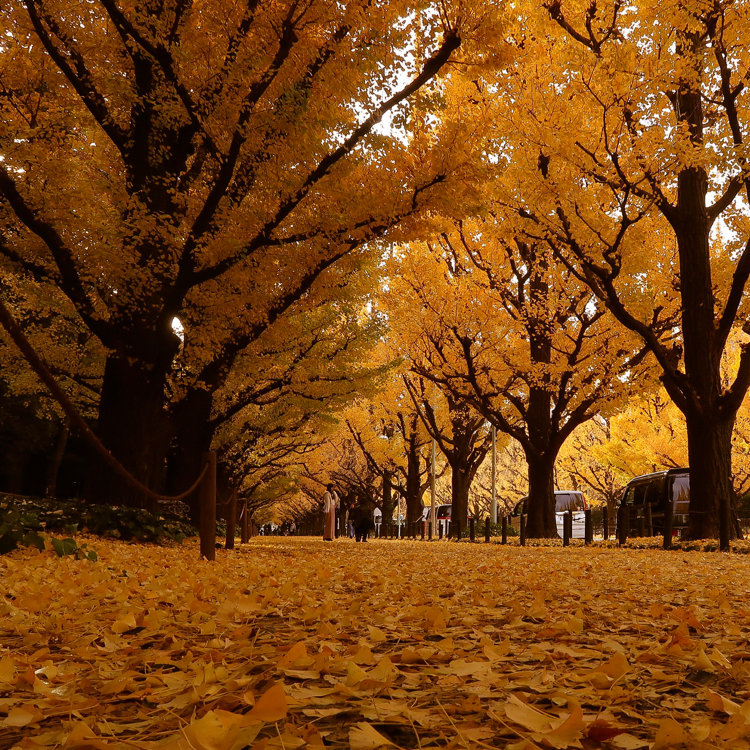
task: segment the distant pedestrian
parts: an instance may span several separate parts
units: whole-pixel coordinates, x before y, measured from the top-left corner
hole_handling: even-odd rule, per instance
[[[367,496],[361,496],[353,510],[354,531],[356,542],[360,541],[365,542],[370,531],[374,529],[373,515],[374,509],[374,505]]]
[[[339,504],[339,497],[336,492],[332,483],[329,483],[323,498],[324,524],[324,532],[323,537],[324,541],[331,541],[335,538],[336,518],[336,510]]]

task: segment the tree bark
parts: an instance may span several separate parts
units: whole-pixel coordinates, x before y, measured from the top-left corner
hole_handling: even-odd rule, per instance
[[[170,420],[170,429],[172,440],[169,459],[168,490],[170,494],[177,494],[182,492],[194,482],[201,463],[201,458],[204,453],[210,450],[213,434],[210,423],[212,403],[212,395],[208,390],[195,388],[188,391],[175,407]],[[199,493],[195,492],[184,501],[189,505],[191,521],[195,526],[199,522]]]
[[[556,455],[531,453],[527,451],[526,456],[528,468],[528,480],[529,492],[527,504],[527,510],[528,516],[526,530],[528,538],[558,538],[555,514],[554,481],[554,468]]]
[[[731,462],[731,441],[734,419],[704,418],[693,414],[687,421],[688,451],[690,470],[690,507],[687,536],[691,539],[719,538],[723,547],[733,536]]]
[[[423,507],[420,466],[421,458],[415,432],[411,435],[409,443],[407,458],[406,495],[406,523],[412,523],[421,520]]]
[[[557,432],[551,419],[552,399],[549,383],[549,376],[546,371],[552,360],[552,335],[549,317],[549,284],[546,277],[549,267],[548,256],[534,248],[530,251],[530,260],[534,265],[529,285],[530,289],[531,311],[528,322],[530,361],[542,372],[538,382],[530,383],[526,417],[528,442],[524,449],[528,466],[528,478],[529,492],[527,504],[528,517],[526,531],[528,538],[554,538],[558,536],[555,515],[554,484],[554,468],[557,452],[553,447],[553,438]]]
[[[106,359],[97,426],[98,435],[107,448],[134,477],[151,488],[157,488],[164,468],[168,433],[166,415],[163,409],[166,373],[162,368],[150,367],[133,358],[114,353]],[[113,505],[140,507],[155,510],[155,502],[117,476],[101,459],[94,455],[87,481],[86,497],[89,501]]]
[[[226,525],[225,549],[234,549],[235,544],[237,509],[238,502],[237,497],[238,494],[235,488],[227,500],[225,515]]]
[[[392,488],[392,483],[391,472],[387,470],[383,472],[383,490],[382,523],[385,531],[393,522],[393,512],[394,508]]]
[[[49,464],[45,491],[45,495],[49,497],[56,497],[59,472],[67,444],[70,431],[70,419],[66,417],[63,422],[56,442],[55,449]]]
[[[451,518],[452,524],[460,523],[462,529],[466,530],[468,523],[468,506],[469,494],[474,472],[469,469],[465,466],[451,466],[451,490],[452,494],[451,509]]]

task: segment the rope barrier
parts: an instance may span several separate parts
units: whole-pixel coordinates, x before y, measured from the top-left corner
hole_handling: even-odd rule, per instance
[[[2,300],[0,298],[0,323],[8,333],[34,371],[50,391],[77,429],[116,474],[133,487],[157,502],[182,500],[196,490],[208,471],[208,465],[204,464],[203,468],[195,482],[186,490],[178,495],[170,496],[156,493],[131,474],[108,450],[83,418],[59,385],[44,362],[35,351],[18,324]]]

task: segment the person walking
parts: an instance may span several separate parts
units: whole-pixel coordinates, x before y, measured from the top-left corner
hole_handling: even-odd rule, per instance
[[[374,508],[374,504],[365,496],[361,496],[357,504],[354,509],[354,529],[356,542],[366,542],[369,531],[374,528],[373,516]]]
[[[335,537],[336,510],[339,504],[339,497],[336,492],[332,483],[329,483],[323,498],[324,524],[324,530],[323,537],[324,541],[332,541]]]

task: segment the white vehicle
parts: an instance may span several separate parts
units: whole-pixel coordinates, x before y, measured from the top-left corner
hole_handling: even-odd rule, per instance
[[[559,537],[563,537],[563,529],[564,517],[568,511],[572,511],[572,523],[571,538],[585,538],[585,511],[588,507],[583,493],[579,491],[555,491],[555,498],[556,524]]]
[[[450,532],[452,512],[452,506],[449,504],[436,505],[436,526],[433,532],[433,536],[438,536],[441,528],[444,537],[450,536]],[[431,521],[431,506],[426,506],[423,510],[423,522],[427,523]]]
[[[572,511],[572,527],[571,538],[585,538],[585,511],[588,507],[583,493],[579,491],[555,491],[555,507],[556,525],[558,534],[562,539],[564,518],[568,511]],[[510,524],[519,531],[520,525],[520,516],[523,505],[529,498],[525,497],[514,507]]]

